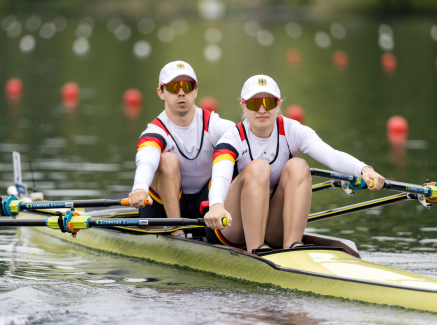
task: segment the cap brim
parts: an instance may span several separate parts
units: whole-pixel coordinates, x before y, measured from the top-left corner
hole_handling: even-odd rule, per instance
[[[253,96],[257,94],[262,92],[271,94],[272,95],[276,97],[276,98],[280,98],[280,94],[276,92],[269,90],[262,89],[262,91],[259,90],[261,89],[256,89],[244,95],[242,99],[247,100],[251,98]]]
[[[182,72],[183,73],[176,73],[168,77],[161,81],[161,82],[166,84],[166,83],[170,82],[174,79],[180,76],[184,75],[195,80],[197,83],[197,79],[192,76],[188,75],[187,74]]]

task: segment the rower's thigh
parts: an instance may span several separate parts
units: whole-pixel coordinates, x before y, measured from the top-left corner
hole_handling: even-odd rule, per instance
[[[281,175],[279,183],[270,203],[269,212],[266,229],[266,242],[276,246],[276,244],[272,242],[279,242],[279,245],[282,245],[283,231],[283,212],[285,200],[294,200],[290,197],[285,198],[285,186],[292,186],[294,182],[299,182],[308,174],[309,168],[308,164],[303,158],[291,158],[285,165]]]
[[[171,177],[177,177],[180,181],[181,177],[180,176],[179,159],[176,154],[169,152],[163,152],[160,157],[160,162],[157,171],[154,176],[151,186],[156,193],[159,194],[159,178],[162,177],[166,178]]]

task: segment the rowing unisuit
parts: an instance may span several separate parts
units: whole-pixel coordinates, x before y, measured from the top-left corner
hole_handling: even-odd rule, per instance
[[[311,128],[302,125],[296,121],[279,115],[270,138],[258,138],[250,131],[249,122],[245,120],[226,132],[216,145],[214,156],[211,188],[209,194],[209,206],[219,203],[224,204],[231,180],[250,162],[255,159],[263,159],[271,165],[270,184],[270,193],[272,194],[275,187],[279,182],[284,166],[289,159],[300,153],[307,154],[321,163],[340,173],[362,177],[361,173],[362,167],[369,166],[346,153],[334,149],[324,142],[320,138]]]
[[[164,110],[156,119],[149,123],[147,128],[142,134],[139,140],[137,149],[136,162],[137,166],[134,183],[133,191],[140,188],[148,191],[153,179],[155,173],[159,165],[161,153],[166,152],[171,152],[177,155],[179,162],[182,187],[183,192],[187,194],[191,194],[199,192],[211,177],[211,167],[213,160],[214,147],[219,139],[227,130],[235,125],[233,122],[220,118],[218,114],[204,110],[196,107],[195,115],[191,124],[187,127],[180,127],[171,122]]]

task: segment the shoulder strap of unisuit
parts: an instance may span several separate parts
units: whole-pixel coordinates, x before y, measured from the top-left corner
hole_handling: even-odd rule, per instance
[[[286,141],[287,145],[287,146],[289,150],[289,159],[293,158],[292,157],[291,151],[289,146],[288,141],[285,135],[284,122],[283,116],[279,116],[277,117],[278,121],[278,125],[279,135],[285,136],[284,137]]]
[[[284,136],[285,136],[284,123],[283,117],[281,116],[279,116],[277,117],[278,121],[278,129],[279,135]]]
[[[160,119],[158,118],[156,118],[150,123],[153,124],[159,127],[166,132],[167,136],[170,134],[168,130],[164,125]]]
[[[209,132],[209,125],[211,114],[211,112],[206,110],[203,110],[204,129],[204,131]]]
[[[243,123],[239,123],[236,125],[238,132],[239,132],[241,141],[245,141],[246,139],[243,125],[241,124]]]
[[[246,141],[248,148],[250,159],[253,160],[253,156],[252,156],[250,144],[243,124],[242,122],[236,125],[236,126],[240,135],[241,142],[242,141]]]

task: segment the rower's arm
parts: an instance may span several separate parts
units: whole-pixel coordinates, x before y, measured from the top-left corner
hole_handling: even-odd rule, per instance
[[[309,155],[329,168],[339,173],[348,175],[352,175],[361,178],[362,176],[361,172],[364,167],[371,167],[366,164],[362,162],[350,155],[344,152],[336,150],[324,142],[320,139],[319,139],[304,147],[302,152]]]
[[[153,180],[154,175],[159,165],[161,153],[163,152],[167,145],[167,135],[156,127],[150,127],[150,123],[149,126],[140,138],[137,147],[136,163],[137,167],[135,175],[134,185],[132,191],[132,192],[138,189],[142,189],[148,192],[149,187]]]
[[[211,208],[216,203],[224,204],[232,179],[235,162],[239,158],[240,154],[239,150],[241,150],[241,141],[236,128],[227,131],[225,135],[220,140],[215,149],[213,163],[211,185],[209,193],[209,204]]]

